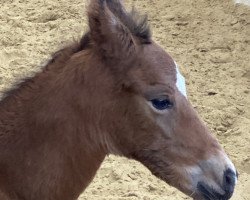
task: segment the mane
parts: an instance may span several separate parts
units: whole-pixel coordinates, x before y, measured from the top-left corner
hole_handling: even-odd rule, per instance
[[[134,36],[142,43],[140,44],[150,44],[151,42],[151,32],[150,27],[148,23],[148,16],[146,15],[141,15],[133,8],[131,12],[127,13],[124,13],[116,8],[111,8],[112,12],[113,10],[114,12],[121,21],[129,30],[132,34]]]
[[[107,1],[107,4],[109,8],[116,17],[128,28],[132,35],[133,35],[138,38],[141,42],[142,44],[146,44],[151,43],[151,32],[150,27],[148,23],[148,16],[146,15],[142,15],[133,7],[131,11],[129,12],[126,11],[119,0],[110,0],[112,1]]]
[[[133,8],[130,12],[126,12],[119,0],[110,0],[106,2],[110,10],[123,24],[123,25],[127,27],[133,36],[134,36],[139,40],[141,44],[151,44],[151,31],[148,22],[148,15],[141,15]],[[57,63],[57,67],[63,66],[70,57],[74,54],[81,51],[91,48],[91,36],[88,30],[82,37],[81,39],[59,50],[52,54],[51,59],[47,63],[42,69],[42,74],[51,66],[49,65]],[[0,103],[3,103],[8,97],[17,94],[20,88],[28,87],[33,81],[33,76],[22,79],[19,81],[10,88],[3,92],[3,94],[0,100]]]
[[[47,69],[48,71],[51,65],[55,66],[55,64],[57,68],[60,68],[64,66],[64,65],[71,56],[76,53],[86,48],[85,44],[83,39],[82,39],[80,42],[71,43],[71,44],[59,50],[52,54],[50,59],[46,62],[46,64],[41,67],[41,72],[39,73],[46,73]],[[5,90],[1,96],[0,101],[0,105],[4,103],[8,98],[9,97],[14,95],[14,96],[18,95],[18,91],[23,88],[27,88],[31,87],[29,86],[35,83],[33,79],[39,72],[19,80],[10,88]],[[84,38],[86,36],[84,34],[83,38]]]
[[[119,0],[108,0],[110,1],[105,0],[110,10],[114,15],[116,17],[121,21],[123,25],[127,27],[131,34],[137,38],[139,40],[140,44],[151,44],[151,38],[152,36],[150,28],[148,21],[148,16],[146,15],[140,15],[140,13],[133,8],[130,12],[125,11],[125,10]],[[83,50],[91,47],[91,36],[89,31],[83,35],[79,45],[78,51],[82,51]]]

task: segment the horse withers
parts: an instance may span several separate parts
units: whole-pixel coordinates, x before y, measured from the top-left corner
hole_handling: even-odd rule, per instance
[[[13,89],[6,93],[0,104],[0,200],[71,200],[76,199],[92,180],[106,155],[113,154],[137,160],[143,164],[155,175],[176,188],[195,199],[215,200],[213,199],[227,200],[232,196],[237,179],[236,169],[220,145],[201,120],[177,84],[177,67],[172,58],[159,46],[152,40],[146,17],[139,16],[135,11],[128,13],[118,0],[92,0],[88,8],[89,31],[83,36],[82,40],[57,52],[42,70],[34,76],[25,80]]]

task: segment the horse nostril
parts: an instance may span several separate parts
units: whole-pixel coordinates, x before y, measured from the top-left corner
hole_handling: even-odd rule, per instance
[[[227,169],[224,173],[223,180],[223,187],[224,193],[222,194],[211,186],[210,186],[204,182],[198,182],[197,187],[198,190],[203,197],[208,200],[229,200],[231,197],[233,193],[237,178],[237,172],[235,172],[231,169]]]
[[[226,183],[231,185],[233,182],[232,175],[231,174],[227,174],[225,177],[226,181]]]
[[[227,169],[224,173],[225,184],[228,185],[235,185],[236,180],[236,176],[235,172],[230,169]]]
[[[231,197],[234,190],[234,189],[236,182],[236,174],[233,170],[229,169],[227,169],[224,173],[224,175],[223,186],[226,193],[225,197],[226,195],[229,199]]]

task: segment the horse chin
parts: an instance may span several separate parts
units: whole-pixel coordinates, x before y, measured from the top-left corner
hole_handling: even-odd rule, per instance
[[[190,197],[194,200],[207,200],[207,199],[200,195],[195,196],[197,197]]]
[[[195,194],[192,196],[190,197],[194,200],[216,200],[216,199],[206,196],[203,195],[199,193]]]
[[[194,200],[210,200],[210,199],[203,195],[198,191],[196,190],[197,191],[189,192],[188,193],[183,191],[182,192]]]

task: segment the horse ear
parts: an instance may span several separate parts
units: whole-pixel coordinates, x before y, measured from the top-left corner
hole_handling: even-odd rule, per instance
[[[88,16],[90,31],[90,38],[94,48],[100,52],[103,57],[110,59],[122,59],[131,58],[132,55],[134,55],[136,46],[135,40],[129,29],[122,23],[118,16],[115,15],[109,8],[107,4],[106,0],[92,0],[89,6],[88,12]]]

